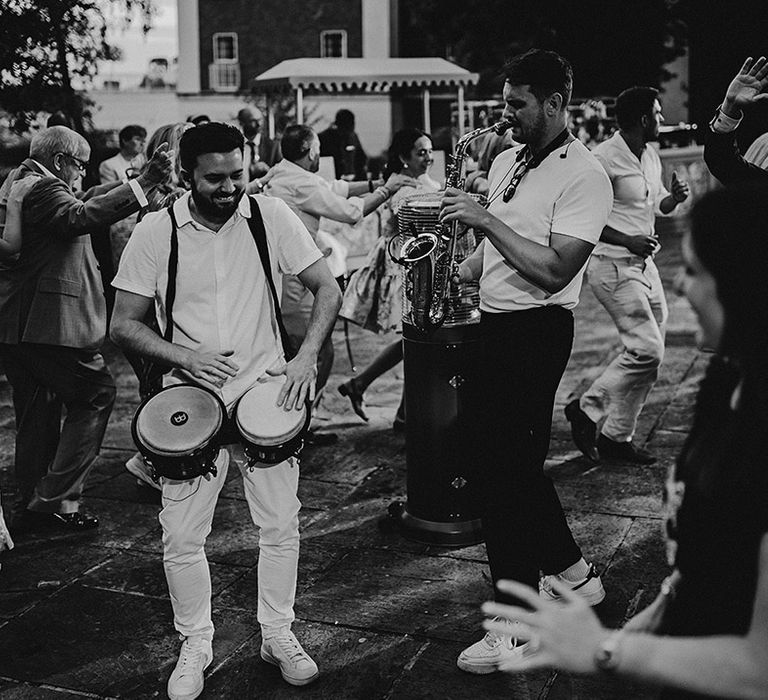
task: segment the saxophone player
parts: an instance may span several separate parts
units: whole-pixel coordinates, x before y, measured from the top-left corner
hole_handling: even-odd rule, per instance
[[[532,50],[509,61],[504,68],[504,119],[511,123],[511,136],[519,145],[498,154],[489,173],[488,209],[457,189],[448,187],[442,201],[440,217],[443,224],[456,220],[483,232],[486,237],[475,253],[460,264],[457,274],[459,282],[479,279],[481,304],[481,392],[472,411],[477,421],[481,471],[478,487],[479,508],[493,582],[510,578],[539,588],[540,595],[555,598],[551,580],[565,581],[594,606],[606,595],[594,566],[586,561],[567,524],[556,490],[543,468],[549,444],[555,394],[570,355],[573,336],[573,308],[577,304],[586,263],[601,234],[612,205],[611,183],[599,163],[567,129],[567,110],[572,88],[572,70],[568,61],[552,51]],[[457,666],[466,672],[487,674],[523,655],[536,653],[531,643],[518,644],[512,622],[506,634],[490,633],[460,653]],[[508,603],[518,602],[496,590],[496,601]]]

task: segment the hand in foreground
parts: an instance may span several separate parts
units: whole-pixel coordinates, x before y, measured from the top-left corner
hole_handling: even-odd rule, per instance
[[[399,173],[392,173],[386,181],[384,187],[390,191],[393,194],[404,186],[416,187],[417,183],[416,179],[410,176]]]
[[[643,235],[639,236],[631,236],[626,245],[629,251],[634,254],[645,258],[653,254],[658,246],[658,238],[654,235]]]
[[[301,410],[307,401],[314,402],[317,371],[316,358],[310,358],[300,352],[290,362],[281,361],[277,362],[265,371],[268,375],[273,376],[286,375],[286,380],[278,395],[277,404],[287,411],[294,410]]]
[[[204,353],[192,351],[182,367],[194,377],[210,384],[218,388],[222,387],[227,380],[235,376],[239,370],[239,366],[231,359],[234,351],[227,351],[220,353],[209,352]]]
[[[690,191],[687,182],[683,180],[679,180],[676,171],[673,170],[671,184],[671,195],[676,203],[680,203],[684,201],[688,198]]]
[[[750,56],[746,60],[737,74],[733,79],[727,89],[723,105],[723,110],[729,117],[738,118],[742,109],[756,102],[768,99],[768,95],[764,92],[768,86],[768,61],[762,56],[755,61]]]
[[[578,673],[590,673],[596,671],[595,654],[599,644],[611,633],[603,627],[595,614],[583,598],[562,582],[554,580],[551,587],[563,598],[559,601],[544,600],[533,588],[513,581],[498,581],[497,588],[502,592],[517,597],[532,609],[492,602],[483,603],[482,609],[485,614],[521,623],[516,627],[516,636],[531,641],[531,652],[500,666],[500,670],[513,672],[544,667],[554,667]],[[484,620],[485,629],[501,633],[509,633],[509,627],[501,620]]]
[[[144,180],[146,185],[153,186],[169,181],[174,168],[175,153],[173,149],[169,150],[167,143],[161,143],[154,152],[151,159],[148,161],[139,177],[139,180]]]
[[[439,217],[441,222],[458,221],[470,227],[481,227],[484,220],[487,215],[486,209],[468,194],[456,188],[448,188],[445,192],[441,201]]]

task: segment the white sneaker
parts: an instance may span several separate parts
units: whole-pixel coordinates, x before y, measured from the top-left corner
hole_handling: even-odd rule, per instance
[[[519,644],[516,637],[512,634],[513,628],[513,623],[509,622],[510,634],[501,634],[489,631],[485,634],[484,638],[463,650],[457,660],[457,666],[463,671],[476,674],[488,674],[499,670],[499,666],[505,663],[519,661],[529,644]]]
[[[286,628],[275,635],[262,640],[260,655],[263,660],[279,667],[284,680],[292,685],[299,686],[310,683],[318,677],[319,673],[317,665],[304,650],[290,629]]]
[[[136,453],[124,464],[127,471],[137,478],[137,485],[142,486],[148,486],[160,491],[162,491],[161,483],[157,482],[151,477],[149,469],[145,463],[140,453]]]
[[[212,660],[212,646],[209,640],[201,636],[193,636],[184,639],[176,666],[169,679],[167,687],[167,693],[170,700],[194,700],[202,693],[204,685],[204,671],[210,664]]]
[[[570,586],[572,590],[577,592],[590,606],[594,606],[602,602],[605,597],[605,591],[600,578],[595,569],[594,565],[590,563],[588,572],[586,577],[580,581],[574,582],[568,581],[558,574],[554,575],[547,575],[542,577],[539,582],[539,595],[547,600],[558,601],[562,599],[560,595],[555,592],[552,587],[552,580],[556,579],[560,582]]]

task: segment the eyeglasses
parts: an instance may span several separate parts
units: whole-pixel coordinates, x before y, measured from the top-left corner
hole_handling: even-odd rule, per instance
[[[87,162],[71,154],[63,152],[60,152],[56,154],[70,159],[77,167],[81,173],[85,173],[87,168]]]
[[[502,198],[504,203],[509,202],[514,195],[523,177],[528,171],[530,163],[530,159],[527,159],[520,162],[511,177],[509,184],[505,189]]]

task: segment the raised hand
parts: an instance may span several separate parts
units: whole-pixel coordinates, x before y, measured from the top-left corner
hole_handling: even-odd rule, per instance
[[[175,151],[168,148],[167,142],[159,145],[139,176],[140,184],[151,187],[169,181],[174,169]]]
[[[751,57],[747,58],[741,68],[728,87],[722,107],[724,113],[728,116],[738,118],[742,109],[756,102],[768,99],[768,94],[764,93],[768,85],[768,62],[765,57],[761,56],[755,62]]]
[[[404,186],[410,186],[415,187],[417,183],[416,179],[410,176],[400,173],[392,173],[387,180],[384,186],[393,194]]]

